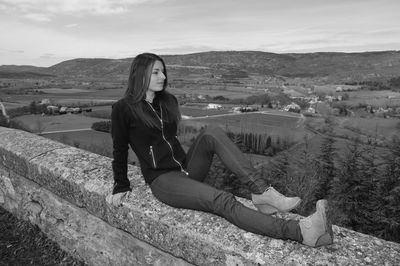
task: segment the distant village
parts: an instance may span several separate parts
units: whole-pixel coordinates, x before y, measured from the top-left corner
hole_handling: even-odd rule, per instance
[[[318,115],[321,108],[330,108],[330,113],[333,115],[339,115],[343,114],[345,115],[352,114],[352,111],[346,109],[346,107],[339,108],[335,107],[331,107],[332,103],[344,101],[348,99],[348,95],[341,92],[352,91],[355,90],[347,87],[337,86],[336,89],[336,95],[316,95],[312,89],[307,90],[307,96],[289,96],[293,101],[289,104],[282,104],[280,101],[276,100],[271,101],[266,107],[288,112],[300,113],[301,112],[305,115],[313,116],[314,115]],[[180,97],[183,102],[187,100],[195,102],[209,102],[205,108],[206,109],[214,109],[216,110],[225,108],[222,104],[214,103],[210,103],[214,100],[219,101],[227,100],[223,96],[209,97],[211,96],[192,93],[194,94],[185,94]],[[382,106],[379,107],[367,105],[362,108],[370,114],[382,115],[385,117],[400,117],[400,107],[394,108],[386,108]],[[235,106],[231,108],[231,111],[239,113],[246,112],[252,112],[259,111],[265,105],[256,104],[252,105],[245,105]],[[295,103],[300,101],[304,103],[303,108],[298,103]],[[304,104],[309,107],[304,108]],[[387,99],[391,99],[389,95]]]
[[[330,95],[317,95],[313,88],[304,88],[306,96],[300,95],[293,95],[289,96],[292,101],[289,103],[284,104],[277,100],[272,100],[267,104],[237,104],[236,106],[230,107],[231,111],[236,113],[253,112],[259,111],[260,109],[267,108],[279,110],[288,112],[301,113],[305,115],[312,116],[321,114],[323,109],[327,110],[327,108],[332,115],[351,115],[352,111],[348,109],[345,104],[344,107],[338,108],[337,105],[332,105],[333,103],[348,100],[349,96],[345,92],[354,90],[356,89],[343,86],[337,86],[335,96],[332,92]],[[226,108],[225,102],[230,102],[228,98],[221,96],[210,97],[209,95],[205,95],[194,93],[186,93],[178,96],[181,103],[192,102],[200,102],[206,104],[204,109],[212,109],[217,110]],[[51,103],[50,99],[44,99],[38,104],[46,107],[45,108],[44,115],[59,115],[71,113],[74,114],[78,114],[84,112],[91,112],[92,108],[84,108],[77,106],[67,106],[55,105]],[[383,114],[384,117],[400,117],[400,107],[394,108],[387,107],[389,108],[365,105],[362,108],[370,114]],[[264,92],[268,92],[267,88]]]

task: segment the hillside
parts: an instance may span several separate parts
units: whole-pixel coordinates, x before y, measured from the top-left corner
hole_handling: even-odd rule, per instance
[[[227,74],[231,73],[245,76],[251,74],[271,76],[278,75],[293,78],[297,77],[304,78],[320,78],[335,82],[386,79],[399,76],[400,70],[400,51],[367,52],[361,53],[314,53],[292,54],[281,54],[253,51],[227,51],[223,52],[208,52],[179,55],[167,55],[163,56],[169,68],[171,74],[175,76],[200,73],[209,75],[214,74]],[[47,68],[41,68],[30,66],[0,66],[0,71],[50,74],[61,78],[86,79],[126,80],[132,58],[120,59],[84,59],[80,58],[62,62]]]

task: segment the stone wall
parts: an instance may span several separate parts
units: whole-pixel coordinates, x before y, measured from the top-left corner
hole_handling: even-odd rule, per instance
[[[115,207],[107,204],[105,199],[112,189],[112,180],[111,159],[64,145],[26,132],[0,127],[0,205],[17,216],[39,226],[50,238],[58,242],[63,249],[85,261],[90,265],[280,265],[400,265],[400,245],[339,227],[334,226],[335,239],[333,245],[320,248],[310,248],[293,241],[283,241],[253,234],[240,229],[221,218],[211,214],[196,211],[176,209],[161,203],[155,199],[141,177],[140,172],[136,167],[129,167],[129,175],[133,189],[132,196],[124,200],[122,207]],[[240,199],[243,203],[250,206],[248,201]],[[288,218],[299,218],[289,213]]]

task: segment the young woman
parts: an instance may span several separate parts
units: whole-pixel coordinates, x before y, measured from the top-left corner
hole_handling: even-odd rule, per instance
[[[177,99],[165,90],[168,84],[166,67],[163,59],[154,54],[145,53],[137,56],[132,62],[127,89],[124,97],[113,105],[112,114],[113,161],[112,165],[115,183],[112,194],[107,199],[114,205],[119,206],[123,197],[131,190],[127,174],[128,144],[138,157],[142,173],[154,196],[160,201],[173,207],[191,209],[213,213],[222,217],[244,230],[259,234],[281,239],[290,239],[314,247],[328,245],[334,241],[331,225],[327,216],[327,200],[319,200],[316,205],[316,212],[310,216],[299,221],[282,219],[271,216],[272,213],[290,211],[300,203],[300,197],[286,197],[267,185],[256,173],[250,162],[220,128],[209,126],[199,134],[186,155],[176,136],[180,115]],[[222,161],[252,192],[252,200],[258,211],[246,207],[237,201],[232,194],[212,187],[203,182],[209,170],[214,154],[217,154]]]

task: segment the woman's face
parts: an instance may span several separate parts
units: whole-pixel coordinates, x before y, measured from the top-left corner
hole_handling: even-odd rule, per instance
[[[164,69],[163,65],[161,61],[155,61],[152,71],[149,85],[148,90],[155,92],[162,91],[164,87],[164,81],[166,77],[165,78],[164,72],[163,74]]]

